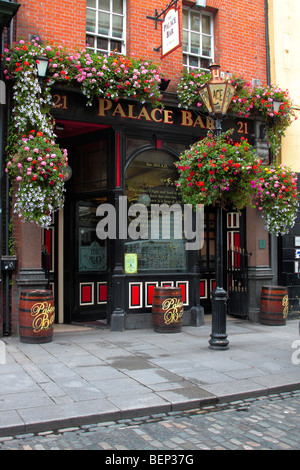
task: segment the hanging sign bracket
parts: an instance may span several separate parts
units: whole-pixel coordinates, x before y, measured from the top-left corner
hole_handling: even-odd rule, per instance
[[[170,9],[171,7],[175,6],[175,12],[177,8],[177,4],[179,0],[173,0],[169,3],[171,4],[166,5],[165,9],[160,11],[162,12],[159,15],[157,9],[155,9],[154,17],[147,15],[147,18],[155,21],[155,29],[157,29],[157,27],[158,21],[162,22],[164,20],[159,18],[163,15],[165,15],[166,11]],[[162,46],[160,46],[159,50]]]
[[[177,4],[179,0],[171,0],[171,2],[167,5],[166,5],[165,9],[161,10],[161,14],[160,12],[159,14],[156,8],[155,11],[154,16],[151,16],[147,15],[147,18],[155,21],[155,29],[157,29],[158,22],[164,22],[166,17],[166,15],[170,10],[171,9],[175,10],[176,13],[177,9]],[[153,49],[154,51],[158,52],[163,48],[163,44]],[[162,54],[162,58],[163,56],[165,54]],[[163,16],[163,19],[160,18]]]

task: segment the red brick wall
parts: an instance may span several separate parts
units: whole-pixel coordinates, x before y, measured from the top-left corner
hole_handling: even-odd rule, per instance
[[[71,50],[85,47],[86,9],[86,0],[66,0],[62,2],[59,0],[23,0],[16,17],[17,25],[17,38],[23,37],[27,41],[30,34],[36,34],[42,37],[42,41],[48,40],[56,44],[62,44]]]
[[[221,69],[241,74],[247,79],[258,78],[265,84],[267,79],[266,53],[265,18],[264,0],[222,0],[207,0],[207,6],[212,8],[214,12],[215,42],[215,61],[221,65]]]
[[[266,83],[266,53],[264,7],[264,0],[207,0],[207,9],[214,13],[215,51],[215,61],[221,65],[221,69],[242,74],[246,79],[257,78]],[[72,50],[85,47],[85,0],[67,0],[63,3],[59,0],[38,2],[38,0],[23,0],[22,4],[17,15],[17,36],[27,40],[29,34],[35,33],[41,36],[43,40],[50,40],[56,44],[62,43]],[[156,8],[159,14],[165,6],[167,2],[158,0],[127,0],[127,30],[126,34],[127,54],[154,60],[162,65],[162,70],[166,76],[172,80],[171,85],[168,91],[176,91],[177,83],[182,71],[182,48],[178,49],[161,61],[159,52],[153,50],[161,44],[161,34],[160,23],[156,31],[154,21],[146,17],[154,15]],[[196,0],[191,0],[185,3],[192,5]],[[180,12],[182,12],[182,2],[179,0]]]

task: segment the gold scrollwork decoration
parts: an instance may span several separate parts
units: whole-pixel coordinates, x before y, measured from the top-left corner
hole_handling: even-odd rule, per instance
[[[282,300],[283,312],[283,317],[286,318],[287,318],[288,312],[289,301],[288,300],[288,295],[285,295]]]

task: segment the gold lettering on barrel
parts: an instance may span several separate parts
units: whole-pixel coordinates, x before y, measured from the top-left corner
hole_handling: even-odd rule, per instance
[[[49,329],[54,324],[54,319],[55,307],[49,302],[41,302],[39,303],[35,303],[31,308],[31,316],[35,318],[33,318],[32,326],[35,333],[40,331]]]
[[[289,301],[288,300],[288,295],[285,295],[282,300],[282,306],[284,307],[283,310],[283,318],[287,318],[288,314]]]
[[[183,314],[183,302],[179,299],[176,296],[175,298],[171,298],[165,299],[162,303],[162,310],[165,311],[164,316],[164,321],[166,325],[173,323],[175,323],[179,320],[180,320]]]

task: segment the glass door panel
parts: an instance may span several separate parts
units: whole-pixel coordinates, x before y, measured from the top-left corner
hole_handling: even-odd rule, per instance
[[[100,240],[96,234],[96,227],[99,220],[96,216],[96,211],[98,206],[106,201],[105,197],[91,198],[78,201],[76,205],[76,259],[75,286],[76,292],[75,301],[77,305],[76,311],[77,311],[76,320],[81,322],[88,321],[98,321],[107,317],[107,297],[108,293],[107,264],[107,245],[106,240]]]

